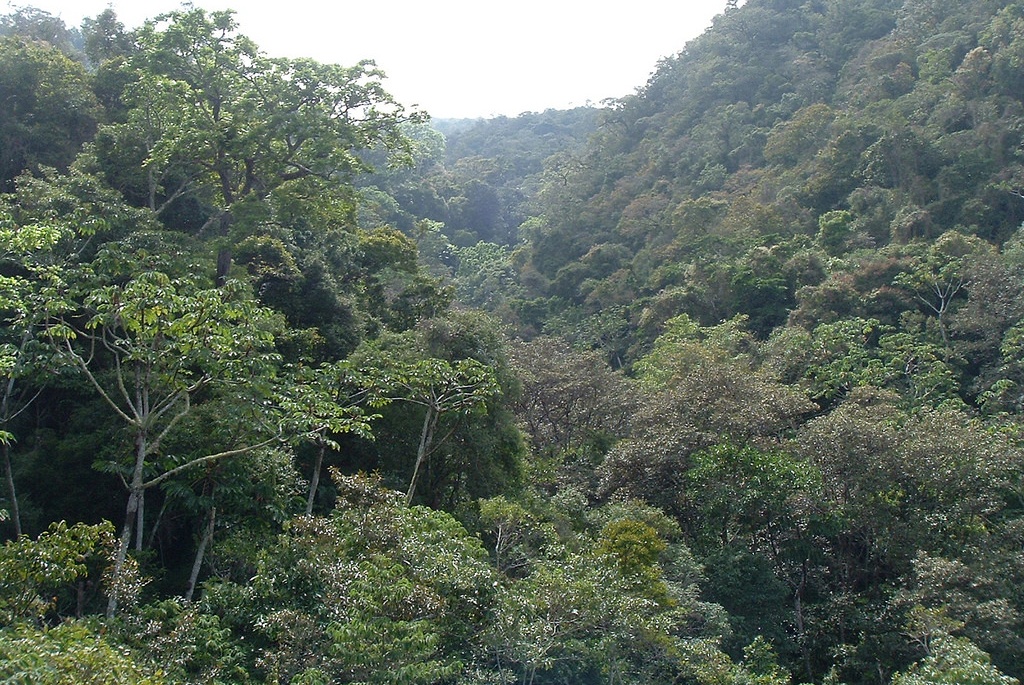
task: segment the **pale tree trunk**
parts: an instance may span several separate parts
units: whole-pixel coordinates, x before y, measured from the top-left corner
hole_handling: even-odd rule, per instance
[[[192,601],[206,550],[212,540],[215,528],[216,516],[216,507],[211,505],[207,526],[196,553],[190,576],[187,590],[184,596],[184,599],[187,603]]]
[[[136,552],[141,552],[143,548],[144,518],[145,506],[145,491],[143,488],[139,493],[139,503],[135,526],[135,548]]]
[[[169,502],[169,498],[165,496],[157,517],[152,528],[150,531],[147,546],[149,548],[154,548],[156,537],[164,515],[167,509]]]
[[[144,490],[143,470],[145,462],[147,443],[143,429],[137,429],[135,462],[131,481],[128,486],[129,494],[124,522],[111,575],[112,588],[109,595],[106,615],[108,619],[113,618],[117,611],[120,590],[119,585],[123,573],[128,551],[131,545],[133,531],[138,515]]]
[[[420,440],[417,453],[417,457],[407,493],[406,498],[406,505],[411,504],[414,494],[420,469],[430,449],[439,416],[438,410],[433,405],[428,405],[421,432]]]
[[[2,448],[6,482],[10,507],[9,513],[13,523],[16,537],[21,537],[22,531],[20,513],[10,454],[10,440],[3,440],[0,444]],[[0,416],[3,428],[7,428],[13,417],[11,410],[11,404],[15,387],[15,376],[13,370],[7,379],[2,400],[0,404]],[[30,338],[27,331],[23,336],[19,353],[19,357],[24,350]]]
[[[127,556],[131,543],[134,522],[138,507],[138,500],[141,488],[137,491],[133,488],[130,492],[126,509],[125,521],[122,530],[111,574],[111,580],[112,586],[109,594],[106,615],[107,619],[112,619],[116,614],[119,601],[119,582],[122,577]]]
[[[314,502],[320,479],[323,460],[325,455],[326,445],[321,443],[318,450],[311,478],[307,502],[306,515],[309,516],[312,514]]]
[[[140,435],[137,439],[137,451],[136,462],[131,483],[127,484],[129,495],[124,524],[118,545],[118,549],[111,572],[112,588],[108,598],[107,617],[112,619],[116,613],[118,605],[119,581],[121,580],[134,529],[133,525],[138,516],[139,507],[146,489],[157,486],[165,481],[190,468],[252,451],[263,447],[277,440],[276,436],[253,445],[200,457],[175,467],[147,481],[143,479],[147,444],[144,433],[140,431]]]
[[[964,280],[960,279],[950,279],[944,282],[935,279],[931,285],[936,298],[935,302],[924,297],[918,296],[935,314],[943,342],[945,354],[944,361],[948,362],[952,354],[952,349],[947,328],[946,315],[950,307],[951,301],[965,285]]]
[[[0,446],[2,450],[4,463],[5,476],[10,506],[10,516],[14,527],[15,537],[20,537],[22,533],[20,514],[20,510],[18,502],[10,456],[10,446],[5,440]]]

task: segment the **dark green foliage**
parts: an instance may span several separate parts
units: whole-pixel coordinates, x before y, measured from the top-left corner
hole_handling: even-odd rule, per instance
[[[1024,452],[1019,423],[1024,401],[1024,83],[1024,9],[1017,1],[751,0],[730,4],[711,29],[659,65],[646,85],[608,106],[433,126],[391,99],[371,61],[347,67],[267,57],[238,30],[233,14],[185,7],[128,33],[109,9],[76,31],[32,9],[0,19],[0,84],[8,94],[0,128],[0,364],[0,436],[6,481],[0,515],[11,540],[0,552],[0,678],[43,682],[378,683],[838,684],[1013,683],[1024,674]]]
[[[90,88],[85,69],[51,43],[31,41],[28,37],[16,33],[0,37],[0,92],[4,93],[0,107],[0,191],[11,192],[14,178],[24,171],[39,173],[42,167],[67,168],[85,143],[95,134],[100,112],[96,97]]]
[[[980,2],[978,12],[936,8],[899,11],[892,2],[797,4],[752,2],[717,19],[714,29],[662,64],[644,89],[605,114],[605,124],[573,164],[552,160],[552,175],[540,198],[545,228],[530,237],[521,277],[527,296],[541,295],[578,309],[630,302],[635,323],[669,285],[677,289],[681,310],[708,324],[744,312],[762,338],[787,321],[800,285],[780,278],[779,264],[747,263],[750,248],[785,249],[787,237],[818,234],[819,246],[834,257],[883,245],[933,239],[952,228],[999,244],[1020,224],[1024,203],[1007,182],[1017,165],[1005,143],[1019,140],[1019,109],[1006,96],[978,87],[967,96],[963,91],[969,73],[977,86],[995,79],[987,58],[1007,40],[1008,12]],[[618,270],[607,271],[587,255],[597,248],[621,250]],[[696,213],[693,208],[712,204],[730,210]],[[1004,193],[992,193],[993,184],[1003,184]]]

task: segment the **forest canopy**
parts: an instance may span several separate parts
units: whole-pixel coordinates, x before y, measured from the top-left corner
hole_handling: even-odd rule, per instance
[[[0,515],[0,680],[45,683],[542,683],[831,684],[1017,683],[1024,675],[1024,442],[1020,428],[1024,394],[1024,2],[973,0],[955,5],[927,0],[753,0],[730,4],[707,31],[658,64],[648,82],[606,106],[473,121],[438,121],[395,100],[372,60],[346,66],[269,56],[244,34],[233,13],[186,6],[128,30],[109,9],[77,27],[27,7],[0,17],[0,449],[5,473]]]

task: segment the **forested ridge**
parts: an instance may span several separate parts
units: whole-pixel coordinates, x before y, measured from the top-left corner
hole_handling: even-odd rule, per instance
[[[229,13],[185,7],[129,31],[110,9],[76,28],[31,7],[0,17],[0,445],[4,467],[0,559],[0,680],[17,683],[371,683],[1008,684],[1024,676],[1024,436],[1024,3],[986,0],[752,0],[731,4],[707,31],[655,66],[649,82],[606,106],[472,121],[438,121],[393,99],[373,61],[346,67],[264,55]]]

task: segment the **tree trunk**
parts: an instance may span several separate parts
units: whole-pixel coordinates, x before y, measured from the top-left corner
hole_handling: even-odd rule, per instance
[[[439,414],[436,408],[432,405],[428,405],[423,425],[414,468],[406,498],[406,502],[407,506],[411,504],[414,494],[420,469],[430,449]]]
[[[10,440],[14,438],[10,436],[2,442],[2,449],[6,482],[11,509],[9,513],[13,522],[16,537],[20,537],[22,533],[20,514],[20,509],[18,501],[10,456]],[[10,408],[14,393],[16,376],[13,369],[8,376],[0,406],[0,417],[2,417],[2,426],[6,429],[13,418]],[[31,337],[31,329],[24,331],[18,353],[18,359],[20,360]]]
[[[802,565],[800,582],[794,594],[794,612],[800,649],[804,660],[804,664],[809,681],[813,683],[813,670],[811,662],[810,653],[808,649],[802,600],[802,595],[806,586],[807,576],[807,565],[805,560]]]
[[[157,517],[154,523],[154,525],[150,532],[147,544],[147,548],[154,548],[156,537],[163,518],[164,514],[167,509],[169,501],[169,498],[165,496]]]
[[[218,288],[222,288],[226,283],[233,259],[232,249],[224,247],[218,251],[216,267],[215,284]]]
[[[219,217],[219,229],[218,233],[223,242],[218,252],[216,267],[215,285],[219,288],[225,285],[233,260],[233,252],[229,243],[230,228],[233,223],[233,214],[229,211],[225,210]]]
[[[326,445],[321,443],[318,450],[311,478],[307,502],[306,515],[310,516],[312,513],[314,502],[320,479],[323,460],[325,455]]]
[[[135,441],[135,461],[131,481],[128,487],[129,493],[124,522],[111,574],[110,586],[106,616],[109,620],[116,615],[119,601],[120,583],[131,542],[135,523],[138,516],[141,500],[145,489],[143,476],[148,443],[144,429],[137,426]]]
[[[11,509],[9,513],[14,526],[15,537],[21,537],[22,531],[19,507],[13,475],[13,471],[10,456],[10,446],[5,440],[0,446],[2,449],[8,497]]]
[[[216,506],[211,506],[209,518],[207,526],[196,553],[190,576],[187,590],[184,596],[185,602],[191,602],[194,594],[206,550],[212,540],[215,528],[216,514]]]
[[[139,494],[142,490],[141,485],[136,489],[133,482],[129,495],[124,522],[112,570],[106,614],[107,619],[112,619],[116,614],[119,601],[119,587],[132,537],[133,527],[138,511]]]
[[[139,492],[139,502],[135,527],[135,546],[136,552],[141,552],[143,548],[144,518],[145,512],[145,491],[144,489]]]

